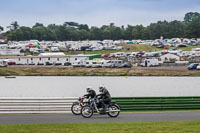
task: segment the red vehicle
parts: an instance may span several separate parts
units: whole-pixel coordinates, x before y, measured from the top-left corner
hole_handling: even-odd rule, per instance
[[[16,65],[16,63],[14,62],[8,62],[8,65]]]

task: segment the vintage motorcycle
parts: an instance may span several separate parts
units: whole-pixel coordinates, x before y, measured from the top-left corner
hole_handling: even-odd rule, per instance
[[[120,111],[120,106],[114,102],[112,102],[108,105],[107,106],[106,110],[103,110],[103,108],[101,108],[99,100],[96,96],[95,98],[90,99],[89,104],[90,105],[86,105],[82,106],[81,111],[81,115],[86,118],[90,118],[93,114],[94,113],[96,112],[103,115],[107,115],[106,114],[111,117],[117,117],[119,115]]]
[[[77,101],[72,104],[71,109],[72,113],[75,115],[80,115],[81,113],[81,108],[84,106],[89,104],[88,101],[88,99],[84,97],[79,97]]]

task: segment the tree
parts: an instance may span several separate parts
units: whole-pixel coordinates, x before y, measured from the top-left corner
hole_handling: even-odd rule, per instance
[[[194,38],[199,38],[200,36],[200,19],[196,19],[191,22],[186,24],[185,29],[185,37]]]
[[[147,31],[145,30],[146,28],[141,25],[137,25],[133,28],[132,33],[133,40],[134,39],[144,39],[146,36]]]
[[[64,26],[74,27],[78,27],[80,25],[76,22],[66,22],[65,21]]]
[[[1,25],[0,28],[0,34],[4,29]]]
[[[89,39],[92,40],[103,40],[103,37],[102,30],[97,27],[91,27],[89,34]]]
[[[87,24],[80,24],[78,27],[79,30],[84,30],[89,31],[89,28]]]
[[[199,19],[200,18],[200,14],[197,12],[188,12],[190,13],[186,13],[184,19],[185,22],[190,22],[194,20],[195,19]]]
[[[36,39],[42,41],[43,40],[47,40],[48,36],[47,35],[47,31],[45,27],[35,27],[33,28],[32,29],[32,39]]]
[[[107,24],[109,25],[104,25],[99,28],[94,26],[90,28],[87,24],[80,24],[76,22],[66,22],[62,25],[51,24],[46,27],[41,23],[37,23],[31,28],[23,26],[21,28],[16,21],[12,22],[10,26],[9,25],[10,30],[3,34],[10,40],[27,40],[31,39],[44,40],[53,40],[51,41],[58,40],[62,41],[65,40],[84,40],[88,39],[93,40],[99,40],[110,39],[115,40],[124,39],[128,40],[137,39],[142,39],[144,40],[149,39],[153,40],[154,39],[158,39],[162,36],[165,38],[178,38],[182,37],[189,38],[200,38],[200,14],[196,12],[194,13],[190,12],[185,15],[184,21],[179,21],[175,20],[170,22],[166,21],[159,21],[155,23],[151,23],[149,26],[135,25],[137,26],[127,25],[127,27],[121,26],[117,26],[113,23]],[[3,27],[0,26],[0,32],[3,32]]]
[[[17,21],[15,21],[11,23],[9,27],[8,25],[7,28],[9,28],[11,30],[15,30],[19,28],[19,25]]]
[[[31,28],[38,27],[43,27],[45,26],[41,23],[37,23]]]
[[[133,39],[132,34],[133,26],[129,25],[127,25],[127,27],[124,32],[124,37],[123,38],[128,40],[132,40]]]

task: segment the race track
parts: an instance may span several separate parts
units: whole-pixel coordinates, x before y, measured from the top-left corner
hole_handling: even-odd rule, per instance
[[[35,124],[64,123],[97,123],[116,122],[137,122],[156,121],[191,121],[200,120],[200,112],[164,112],[160,113],[122,113],[116,118],[110,118],[109,116],[105,115],[96,115],[96,114],[91,118],[84,118],[80,115],[81,116],[77,116],[70,114],[11,114],[7,115],[3,114],[0,115],[0,123],[1,125],[6,124]]]

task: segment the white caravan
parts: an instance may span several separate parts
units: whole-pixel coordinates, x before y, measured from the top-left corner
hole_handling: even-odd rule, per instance
[[[163,62],[161,62],[157,59],[153,58],[151,59],[145,59],[140,65],[143,67],[149,67],[158,66]]]
[[[85,64],[85,67],[96,67],[94,68],[98,67],[102,67],[101,64],[102,63],[94,60],[87,60]]]
[[[84,65],[83,61],[77,60],[73,62],[72,61],[72,66],[75,67],[83,67]]]

